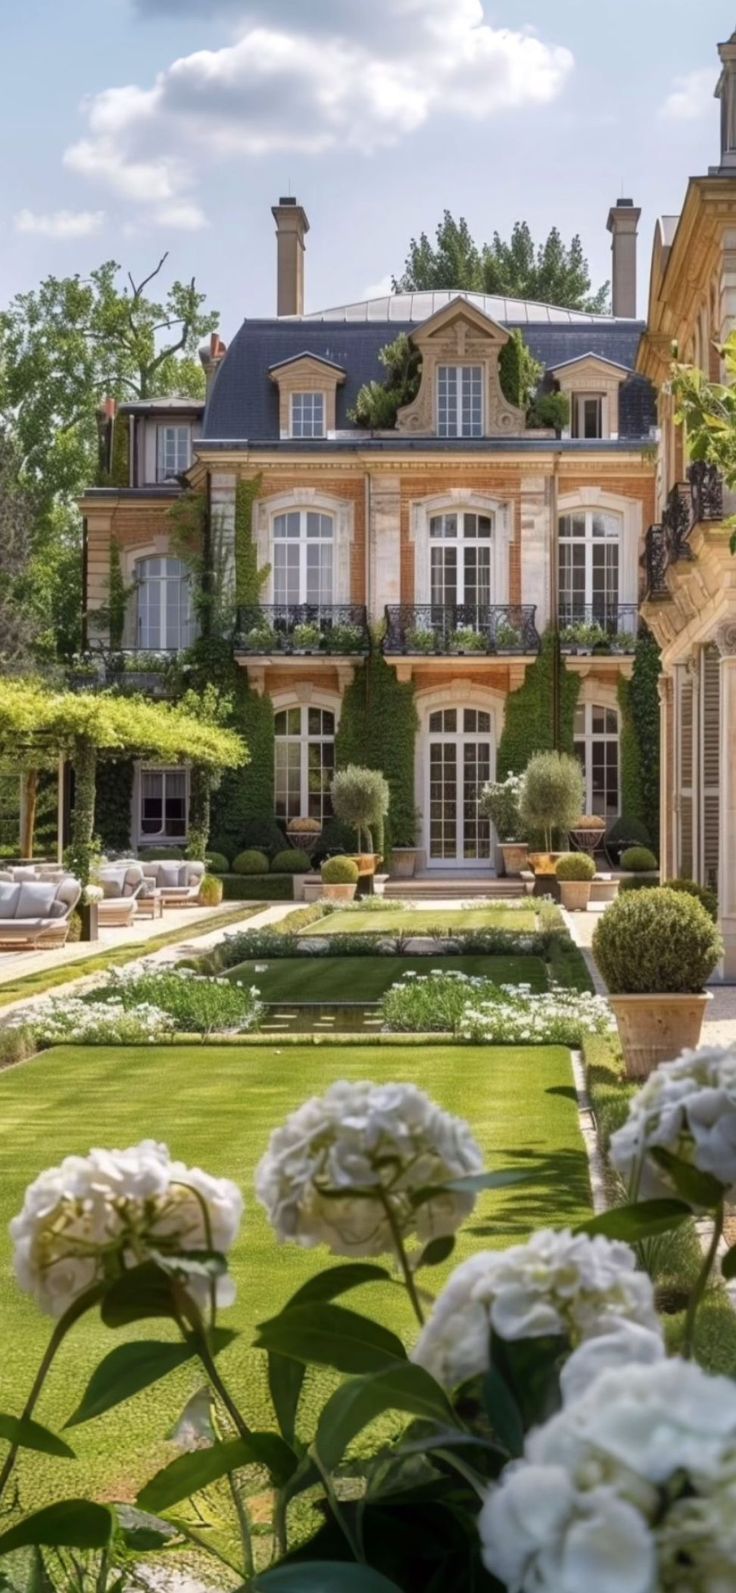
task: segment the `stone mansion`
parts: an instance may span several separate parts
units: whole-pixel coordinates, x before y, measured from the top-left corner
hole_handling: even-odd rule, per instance
[[[682,430],[674,425],[667,385],[672,348],[717,376],[719,342],[736,322],[736,37],[721,47],[722,137],[719,165],[689,183],[682,213],[656,223],[647,320],[636,319],[638,209],[625,197],[610,209],[613,314],[607,316],[463,292],[405,293],[313,311],[305,309],[307,214],[290,196],[274,206],[277,249],[277,315],[244,321],[228,348],[215,336],[203,354],[208,398],[126,403],[108,417],[108,435],[126,429],[127,484],[92,488],[84,496],[87,612],[107,606],[113,542],[130,591],[123,649],[148,655],[186,650],[197,628],[189,569],[173,534],[171,507],[186,488],[201,495],[234,582],[239,487],[250,483],[250,534],[262,577],[257,599],[240,605],[232,630],[233,653],[253,692],[273,705],[273,812],[277,818],[329,816],[329,785],[345,694],[371,650],[415,693],[414,797],[423,865],[438,872],[490,866],[493,838],[477,810],[478,789],[494,774],[509,701],[537,661],[543,637],[556,637],[565,674],[577,678],[572,744],[585,769],[586,809],[612,821],[622,810],[620,681],[630,677],[640,612],[662,648],[662,858],[665,871],[718,882],[729,971],[736,972],[736,580],[719,482],[688,461]],[[137,845],[181,840],[186,832],[186,772],[140,768],[134,781],[131,840]],[[359,390],[387,378],[379,354],[402,333],[422,360],[418,390],[387,429],[370,430],[352,418]],[[502,381],[503,349],[518,331],[542,369],[541,390],[568,396],[566,424],[546,428],[510,399]]]

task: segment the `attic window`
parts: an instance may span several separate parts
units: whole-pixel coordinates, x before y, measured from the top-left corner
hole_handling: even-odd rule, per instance
[[[438,433],[440,437],[479,437],[483,435],[483,394],[482,365],[439,365],[437,373]]]
[[[291,437],[296,438],[321,438],[325,436],[325,397],[322,391],[303,391],[291,393]]]
[[[159,425],[157,431],[157,481],[161,483],[173,480],[190,468],[191,460],[191,425]]]
[[[603,437],[603,395],[579,393],[573,395],[572,416],[572,437],[582,439],[599,439]]]

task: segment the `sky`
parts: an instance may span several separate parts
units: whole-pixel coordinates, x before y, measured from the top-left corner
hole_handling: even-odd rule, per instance
[[[736,27],[736,4],[721,0],[488,0],[62,0],[5,1],[2,28],[4,68],[0,115],[0,196],[4,241],[0,269],[0,305],[50,275],[83,274],[111,257],[141,277],[169,250],[169,276],[197,279],[228,340],[244,317],[275,314],[275,242],[270,207],[283,194],[295,194],[311,220],[306,265],[307,309],[317,309],[389,291],[391,273],[400,273],[411,236],[433,231],[445,207],[465,216],[480,241],[524,218],[540,240],[556,224],[566,239],[580,232],[595,286],[610,277],[609,205],[622,193],[640,205],[639,308],[644,313],[652,233],[657,214],[679,211],[688,176],[702,174],[718,160],[717,45]]]

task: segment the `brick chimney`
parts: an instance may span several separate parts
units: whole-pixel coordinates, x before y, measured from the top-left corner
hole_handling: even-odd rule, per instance
[[[217,334],[213,332],[208,343],[199,348],[199,358],[205,375],[206,391],[206,398],[210,395],[218,369],[227,351],[227,346]]]
[[[637,233],[641,210],[635,207],[632,198],[619,198],[609,212],[607,227],[612,235],[612,308],[614,317],[635,319],[637,312]]]
[[[277,251],[277,316],[300,315],[304,314],[304,272],[305,236],[309,229],[309,223],[305,212],[294,197],[280,197],[279,204],[271,208],[276,223]]]

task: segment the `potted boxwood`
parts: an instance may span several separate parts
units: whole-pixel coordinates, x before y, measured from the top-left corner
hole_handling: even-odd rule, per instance
[[[414,876],[418,851],[417,838],[421,816],[419,812],[415,812],[412,819],[407,818],[403,825],[399,823],[396,830],[397,838],[391,843],[391,870],[393,877],[406,879]]]
[[[621,888],[625,890],[648,888],[659,885],[659,873],[656,855],[646,846],[634,846],[626,849],[620,857],[620,866],[625,876],[620,880]]]
[[[525,832],[542,834],[545,852],[530,853],[529,861],[535,872],[553,875],[557,857],[551,852],[554,832],[565,834],[571,829],[582,810],[584,802],[584,782],[582,769],[577,759],[567,754],[550,751],[535,754],[530,760],[525,772],[520,801],[520,818]]]
[[[331,793],[333,808],[336,817],[354,828],[357,834],[359,850],[355,857],[359,876],[372,876],[382,858],[382,852],[374,850],[374,830],[382,834],[383,822],[388,811],[390,795],[387,782],[381,771],[350,765],[336,773],[331,784]]]
[[[718,929],[705,909],[695,898],[660,887],[620,895],[605,911],[593,935],[593,952],[610,994],[610,1003],[616,1020],[629,1078],[644,1079],[660,1062],[675,1058],[684,1047],[697,1047],[709,995],[703,988],[722,955],[723,945]]]
[[[524,776],[509,774],[504,781],[491,781],[484,786],[479,801],[479,809],[494,825],[502,858],[503,872],[509,876],[520,876],[527,865],[528,846],[521,838],[522,832],[520,812],[520,802]]]
[[[337,856],[325,860],[321,867],[322,894],[325,899],[335,901],[350,901],[355,896],[359,874],[358,866],[354,859],[346,856]]]
[[[559,887],[562,906],[567,910],[586,911],[590,899],[592,882],[595,874],[595,862],[586,852],[572,852],[564,855],[557,860],[555,871]]]

